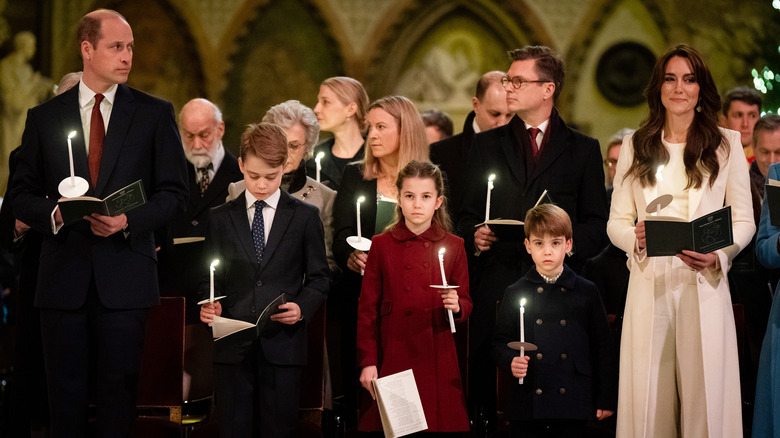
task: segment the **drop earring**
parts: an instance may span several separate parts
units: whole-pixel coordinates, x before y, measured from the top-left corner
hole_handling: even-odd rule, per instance
[[[698,105],[697,103],[696,111],[700,113],[702,110],[701,104],[701,100],[699,100]]]

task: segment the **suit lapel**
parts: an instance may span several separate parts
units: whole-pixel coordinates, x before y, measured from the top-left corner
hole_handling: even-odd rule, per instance
[[[257,259],[253,243],[253,239],[250,226],[247,215],[245,198],[243,192],[243,193],[231,202],[229,209],[229,214],[241,245],[244,249],[249,260],[253,260],[256,265]]]
[[[119,83],[117,90],[106,134],[104,139],[98,180],[96,185],[95,192],[100,197],[109,179],[111,170],[114,168],[130,126],[136,106],[133,97],[125,85]]]
[[[692,220],[697,217],[697,211],[701,201],[704,192],[709,186],[709,180],[707,176],[703,176],[702,185],[700,189],[692,188],[688,189],[688,202],[689,208],[688,221]]]
[[[539,159],[530,176],[529,181],[529,185],[555,162],[570,144],[569,133],[562,121],[558,121],[558,126],[554,128],[552,118],[547,128],[551,129],[549,140],[542,150],[538,158]]]
[[[67,148],[67,136],[69,132],[76,131],[77,135],[71,139],[74,164],[74,172],[76,176],[80,176],[89,181],[88,161],[82,123],[81,122],[79,101],[78,84],[64,94],[61,102],[65,108],[62,112],[63,139],[63,143]],[[66,175],[70,176],[69,161],[63,163]]]
[[[525,158],[519,156],[518,151],[522,150],[521,145],[517,143],[521,141],[515,134],[516,128],[514,124],[519,123],[524,126],[524,123],[516,114],[511,121],[503,128],[499,128],[502,134],[500,139],[501,147],[505,156],[508,160],[508,164],[511,172],[517,181],[523,186],[526,178],[525,165]]]
[[[270,232],[266,242],[262,260],[259,267],[259,271],[262,271],[269,261],[280,244],[293,216],[294,210],[294,199],[284,191],[280,191],[280,197],[274,217]]]

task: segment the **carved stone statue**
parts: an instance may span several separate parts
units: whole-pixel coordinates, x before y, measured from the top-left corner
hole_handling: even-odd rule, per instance
[[[8,171],[8,156],[11,151],[20,144],[25,122],[27,110],[43,101],[52,93],[53,83],[50,79],[33,70],[29,63],[35,53],[36,47],[36,37],[30,32],[24,31],[16,34],[14,38],[14,51],[0,61],[0,98],[2,105],[2,111],[0,115],[0,133],[2,133],[2,150],[0,154],[0,194],[5,193]]]

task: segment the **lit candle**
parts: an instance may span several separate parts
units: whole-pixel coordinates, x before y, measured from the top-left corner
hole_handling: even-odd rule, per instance
[[[445,272],[444,268],[443,257],[445,250],[445,248],[441,248],[438,253],[439,262],[442,280],[442,285],[446,287],[449,286],[447,281]],[[454,333],[456,332],[453,313],[451,309],[447,309],[448,319],[450,324],[451,332]]]
[[[488,179],[487,194],[486,203],[485,218],[485,222],[489,221],[490,214],[491,192],[494,187],[493,182],[494,178],[495,180],[495,175],[491,174]]]
[[[365,200],[364,196],[360,196],[357,200],[356,205],[357,205],[356,209],[357,219],[357,235],[359,238],[362,237],[361,230],[361,226],[360,207],[361,203]]]
[[[74,164],[73,157],[71,139],[77,135],[77,131],[72,131],[68,134],[67,138],[69,157],[70,170],[71,178],[71,186],[76,186],[75,177]]]
[[[319,184],[320,180],[321,162],[321,160],[325,154],[322,151],[317,154],[315,158],[316,168],[316,180]]]
[[[217,266],[220,260],[214,259],[210,265],[210,297],[209,302],[213,303],[214,301],[214,276],[216,264]]]
[[[524,297],[520,301],[520,340],[521,344],[520,351],[520,358],[524,357],[524,342],[524,305],[526,301]],[[523,384],[524,379],[519,377],[519,384]]]

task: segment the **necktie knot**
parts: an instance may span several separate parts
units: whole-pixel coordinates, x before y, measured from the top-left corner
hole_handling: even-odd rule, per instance
[[[258,200],[259,201],[255,201],[254,205],[256,209],[257,210],[261,210],[268,204],[264,201]]]
[[[94,96],[95,100],[95,106],[99,106],[104,98],[105,96],[99,93]]]

